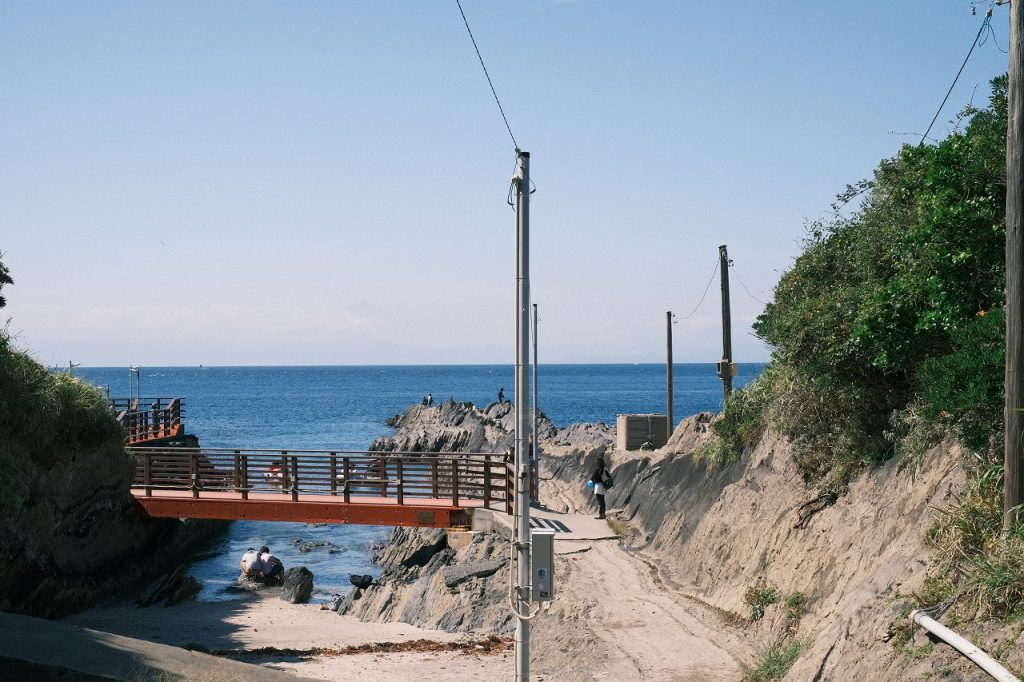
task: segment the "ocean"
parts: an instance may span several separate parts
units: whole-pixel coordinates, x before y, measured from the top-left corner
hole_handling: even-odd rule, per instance
[[[514,401],[514,367],[509,365],[411,366],[220,367],[142,367],[137,380],[142,397],[183,397],[185,431],[196,435],[204,447],[363,450],[376,438],[391,432],[384,421],[431,393],[435,406],[450,397],[484,406],[496,400],[499,389],[504,388],[505,397]],[[238,575],[238,560],[247,548],[266,544],[287,566],[306,565],[315,575],[314,600],[323,601],[348,590],[350,574],[377,573],[371,561],[372,545],[386,541],[390,528],[384,527],[238,521],[215,549],[191,567],[190,573],[203,583],[201,601],[238,598],[226,589]],[[631,364],[627,365],[542,365],[538,367],[538,407],[559,428],[578,422],[603,422],[614,425],[617,414],[665,412],[665,364]],[[722,388],[713,364],[675,364],[674,369],[674,419],[722,407]],[[128,396],[131,380],[128,368],[80,368],[75,374],[109,391],[112,397]],[[743,387],[764,370],[764,363],[740,364],[734,386]],[[300,549],[302,543],[317,545],[307,552]]]

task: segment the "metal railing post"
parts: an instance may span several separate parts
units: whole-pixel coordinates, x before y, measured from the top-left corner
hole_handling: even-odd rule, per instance
[[[403,460],[401,457],[396,460],[397,474],[397,502],[400,506],[404,504],[404,492],[403,469]]]
[[[238,450],[235,450],[233,459],[234,469],[234,491],[237,492],[240,490],[241,482],[241,469],[240,454]]]
[[[452,496],[453,506],[459,506],[459,490],[458,467],[458,461],[454,456],[452,459]]]
[[[335,452],[330,452],[330,493],[333,497],[337,495],[337,456]]]
[[[299,490],[298,459],[298,455],[291,455],[291,467],[292,471],[291,484],[291,495],[292,501],[298,501]]]
[[[433,457],[431,465],[432,498],[436,499],[439,498],[438,464],[438,457]]]
[[[199,486],[200,484],[198,470],[198,463],[197,454],[194,452],[189,452],[189,471],[191,480],[192,496],[198,499],[199,495]]]
[[[351,471],[350,458],[346,455],[343,459],[343,496],[345,504],[350,503],[350,475]]]
[[[491,466],[490,457],[486,456],[484,460],[484,507],[489,509],[491,502]]]
[[[379,476],[381,481],[380,486],[380,493],[381,497],[387,497],[387,464],[385,456],[379,456]]]
[[[145,493],[146,496],[152,496],[152,469],[151,454],[147,452],[143,454],[144,477]]]
[[[246,454],[240,454],[241,470],[241,485],[242,489],[241,494],[243,500],[247,500],[249,492],[248,473],[248,458]]]

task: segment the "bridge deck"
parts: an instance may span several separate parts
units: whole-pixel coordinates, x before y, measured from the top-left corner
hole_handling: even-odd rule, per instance
[[[145,512],[152,517],[386,525],[446,528],[469,525],[471,508],[481,507],[507,511],[512,502],[511,469],[499,454],[483,453],[473,454],[239,450],[129,447],[137,463],[132,493]]]

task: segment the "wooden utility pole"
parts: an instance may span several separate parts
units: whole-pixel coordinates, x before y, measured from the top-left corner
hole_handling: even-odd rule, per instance
[[[668,434],[670,437],[674,429],[673,414],[673,353],[672,330],[672,312],[667,310],[666,315],[667,355],[667,408]]]
[[[732,357],[730,300],[729,285],[729,261],[726,244],[719,247],[720,260],[719,264],[721,287],[722,325],[723,353],[722,358],[718,365],[718,376],[723,380],[724,403],[728,401],[732,390],[733,366]]]
[[[1024,289],[1022,285],[1022,269],[1024,265],[1024,204],[1024,172],[1021,146],[1024,141],[1024,52],[1021,42],[1024,37],[1024,2],[1010,2],[1010,39],[1009,46],[1007,159],[1006,236],[1006,355],[1005,374],[1004,529],[1009,529],[1015,518],[1022,516],[1018,509],[1024,489],[1024,463],[1022,453],[1022,436],[1024,400]]]

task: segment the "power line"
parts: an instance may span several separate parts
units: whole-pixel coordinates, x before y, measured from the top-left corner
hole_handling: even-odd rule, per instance
[[[690,314],[680,319],[688,320],[697,312],[703,303],[718,270],[719,264],[717,258],[715,266],[708,283],[700,300]]]
[[[463,9],[460,0],[456,0],[466,28],[479,60],[495,100],[510,136],[517,151],[519,146],[512,132],[506,115],[501,104],[490,76],[478,47]]]
[[[747,294],[750,298],[762,305],[767,306],[767,303],[766,303],[751,293],[741,278],[739,277],[738,272],[734,271],[735,276],[740,283],[743,289]]]
[[[919,144],[923,144],[955,86],[978,42],[986,28],[990,28],[990,23],[992,15],[992,7],[990,6],[987,11],[981,26],[963,62],[932,120],[921,139]]]

